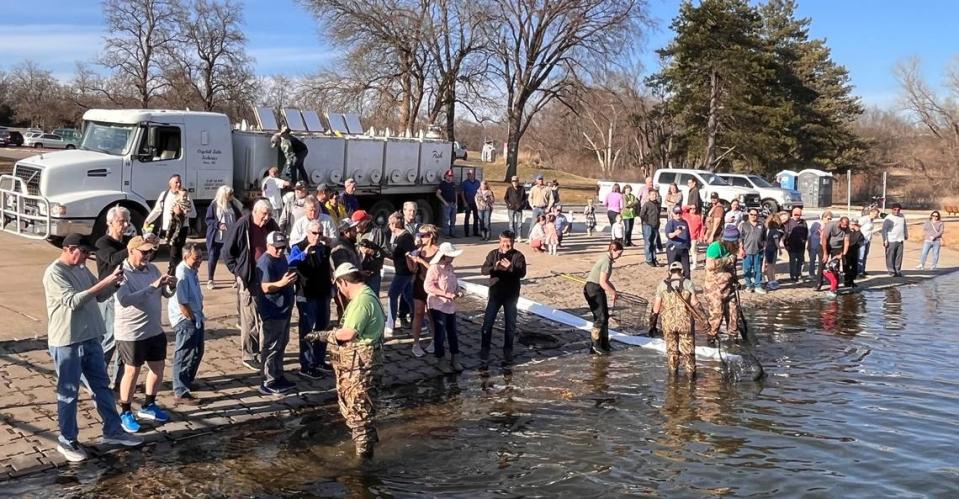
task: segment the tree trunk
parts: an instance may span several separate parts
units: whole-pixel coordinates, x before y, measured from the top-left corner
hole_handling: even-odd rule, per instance
[[[520,137],[519,135],[521,127],[520,124],[521,118],[521,114],[516,116],[508,116],[508,123],[507,147],[506,162],[506,170],[504,182],[509,182],[512,176],[517,175],[518,161],[518,150]]]
[[[707,124],[707,141],[704,159],[704,168],[714,171],[716,139],[718,124],[719,86],[719,76],[717,71],[713,70],[710,76],[711,90],[710,95],[708,121]]]
[[[455,95],[455,89],[449,88],[446,92],[446,101],[445,105],[446,109],[446,130],[447,140],[451,142],[455,140],[455,133],[454,129],[455,117],[455,104],[456,100]]]

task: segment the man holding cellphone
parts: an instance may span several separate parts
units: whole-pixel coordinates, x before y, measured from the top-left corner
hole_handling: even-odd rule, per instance
[[[680,262],[683,270],[683,274],[687,279],[691,279],[690,258],[691,237],[688,223],[683,217],[683,211],[681,207],[677,206],[672,208],[671,218],[665,225],[665,233],[667,237],[666,252],[667,250],[667,264],[675,262]]]
[[[267,246],[266,252],[257,260],[256,273],[259,288],[257,295],[257,308],[262,320],[262,337],[261,352],[263,381],[259,388],[260,393],[267,395],[278,395],[295,389],[296,385],[283,376],[283,359],[288,341],[291,317],[294,301],[294,289],[293,285],[296,281],[296,271],[290,269],[285,254],[287,243],[287,236],[279,230],[268,233],[266,240]]]

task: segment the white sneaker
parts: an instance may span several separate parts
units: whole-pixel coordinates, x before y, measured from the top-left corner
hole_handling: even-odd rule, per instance
[[[431,341],[426,347],[424,351],[431,354],[435,353],[434,342]]]
[[[384,327],[384,338],[387,339],[391,339],[394,337],[393,328],[388,326]]]
[[[426,353],[420,345],[419,343],[415,343],[412,348],[412,352],[415,357],[419,358],[424,357]]]
[[[762,287],[760,286],[753,288],[756,294],[765,294],[768,292]]]
[[[76,442],[74,441],[66,444],[62,442],[59,443],[56,449],[61,454],[70,462],[80,462],[86,460],[88,456],[87,452]]]
[[[920,271],[924,270],[924,265],[920,264],[921,265],[917,265],[916,270],[920,270]]]
[[[143,442],[143,438],[137,435],[123,432],[116,435],[108,436],[104,434],[101,438],[101,443],[108,445],[121,445],[129,447],[133,447],[141,445]]]
[[[215,288],[215,284],[213,280],[209,280],[207,283],[207,289],[210,290],[214,290]]]

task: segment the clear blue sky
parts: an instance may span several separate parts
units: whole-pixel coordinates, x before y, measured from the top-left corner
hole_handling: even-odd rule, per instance
[[[897,88],[891,71],[898,60],[919,55],[929,81],[938,86],[947,63],[959,56],[957,25],[959,21],[959,0],[799,0],[799,15],[812,18],[811,35],[826,39],[835,60],[849,69],[856,92],[866,104],[886,107],[895,104]],[[90,0],[4,0],[0,14],[0,68],[7,69],[26,58],[32,59],[62,79],[70,79],[76,60],[92,60],[100,48],[104,31],[100,2]],[[265,75],[280,73],[299,75],[309,73],[336,58],[336,51],[323,41],[312,16],[292,0],[246,0],[244,4],[249,54],[256,58],[256,72]],[[679,0],[647,0],[657,28],[648,34],[642,58],[648,71],[656,70],[655,51],[673,38],[668,26],[678,10]]]

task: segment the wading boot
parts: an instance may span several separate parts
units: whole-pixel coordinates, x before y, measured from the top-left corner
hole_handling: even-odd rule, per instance
[[[593,328],[591,331],[591,338],[592,342],[591,344],[590,353],[600,355],[609,355],[609,350],[604,347],[601,335],[601,332],[599,328]],[[608,336],[607,341],[608,343]]]

